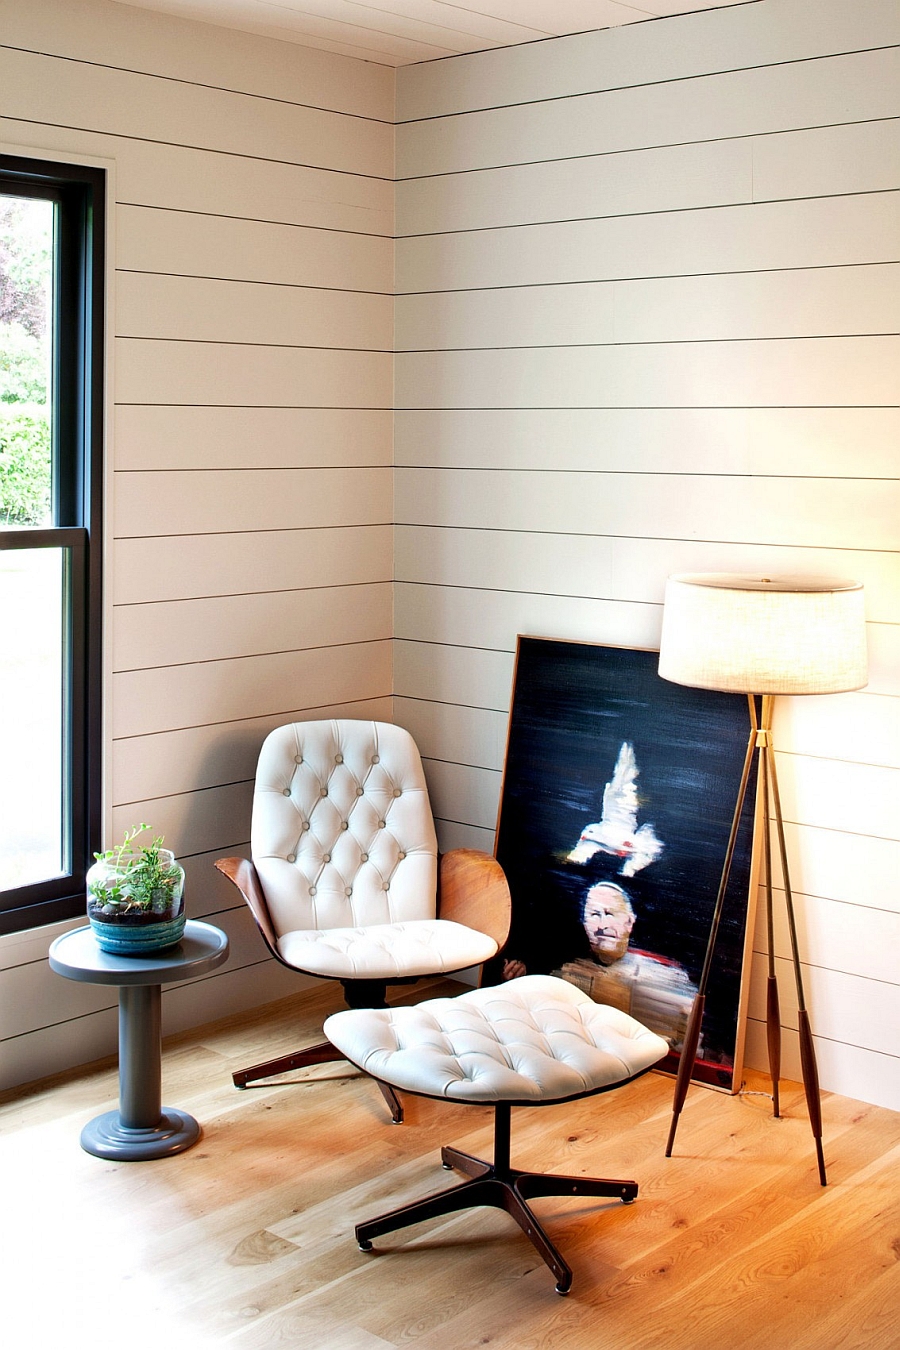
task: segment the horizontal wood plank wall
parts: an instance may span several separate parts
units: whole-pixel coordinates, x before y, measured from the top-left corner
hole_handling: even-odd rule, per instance
[[[658,645],[665,576],[679,570],[823,572],[860,578],[867,590],[872,682],[864,693],[778,704],[777,742],[811,1012],[825,1088],[900,1109],[900,977],[895,956],[900,938],[900,411],[900,7],[892,0],[761,0],[757,3],[402,69],[398,73],[396,313],[396,713],[422,745],[444,843],[492,844],[517,632],[654,648]],[[764,932],[755,936],[749,1063],[764,1067]],[[799,1075],[790,981],[783,981],[789,1074]],[[776,956],[786,966],[787,936],[780,922]]]
[[[6,149],[97,158],[115,165],[115,286],[108,313],[114,339],[108,573],[109,828],[113,837],[143,819],[155,825],[186,865],[189,914],[209,918],[229,932],[233,951],[224,971],[164,997],[166,1027],[174,1029],[281,996],[301,985],[268,958],[238,895],[212,867],[217,857],[247,849],[252,780],[259,746],[268,730],[297,716],[391,715],[392,537],[393,72],[386,68],[99,0],[2,1],[0,11],[0,138]],[[46,949],[54,928],[5,940],[0,951],[0,1085],[8,1086],[115,1049],[115,992],[60,980],[47,968]]]

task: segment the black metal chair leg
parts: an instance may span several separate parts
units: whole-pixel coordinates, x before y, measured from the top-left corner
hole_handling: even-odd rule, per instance
[[[248,1083],[297,1069],[323,1063],[336,1062],[344,1058],[328,1041],[235,1072],[232,1074],[234,1086],[242,1090]]]
[[[444,1146],[441,1150],[441,1157],[442,1165],[446,1170],[455,1169],[473,1178],[480,1178],[493,1172],[490,1164],[481,1159],[458,1150],[450,1146]]]
[[[397,1124],[402,1124],[404,1118],[402,1105],[397,1095],[392,1087],[388,1084],[380,1080],[375,1079],[377,1084],[386,1102],[391,1113],[392,1123]]]
[[[617,1198],[626,1203],[631,1203],[638,1195],[638,1183],[628,1180],[619,1180],[527,1172],[516,1173],[515,1185],[518,1192],[525,1198],[573,1195],[577,1196]]]
[[[244,1090],[249,1083],[290,1071],[324,1063],[340,1062],[345,1058],[329,1041],[235,1072],[232,1076],[235,1087]],[[393,1124],[403,1123],[403,1107],[394,1089],[387,1084],[375,1079],[390,1110]]]
[[[232,1073],[233,1083],[239,1090],[254,1081],[318,1063],[335,1062],[344,1058],[327,1041]],[[350,1008],[386,1008],[386,980],[347,980],[341,982],[346,1004]]]
[[[388,1212],[372,1220],[356,1225],[355,1230],[356,1238],[361,1250],[371,1250],[372,1239],[428,1219],[443,1216],[463,1209],[496,1203],[490,1196],[490,1189],[495,1184],[492,1180],[473,1179],[430,1196]]]
[[[504,1201],[503,1206],[519,1225],[557,1279],[556,1290],[560,1295],[568,1294],[572,1281],[572,1271],[548,1236],[532,1211],[518,1191],[516,1186],[501,1182]]]

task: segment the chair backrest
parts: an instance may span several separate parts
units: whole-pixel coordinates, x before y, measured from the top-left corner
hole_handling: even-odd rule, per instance
[[[438,845],[421,760],[413,739],[404,729],[387,723],[343,719],[294,723],[276,729],[264,741],[258,763],[251,826],[251,851],[277,936],[293,931],[351,927],[435,917]]]

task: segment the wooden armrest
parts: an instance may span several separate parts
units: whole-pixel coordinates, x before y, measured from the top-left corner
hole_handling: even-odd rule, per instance
[[[251,911],[264,940],[274,955],[278,956],[277,947],[277,939],[257,871],[251,860],[239,857],[220,858],[214,866],[237,887]]]
[[[486,934],[494,939],[501,951],[507,940],[511,919],[511,899],[505,875],[497,860],[485,852],[468,849],[455,849],[441,856],[439,861],[438,918],[454,921]]]

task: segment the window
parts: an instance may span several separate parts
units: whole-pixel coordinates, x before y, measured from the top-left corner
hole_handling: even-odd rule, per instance
[[[100,170],[0,155],[0,747],[0,932],[10,932],[72,916],[84,907],[84,873],[100,835],[102,377],[105,174]]]

